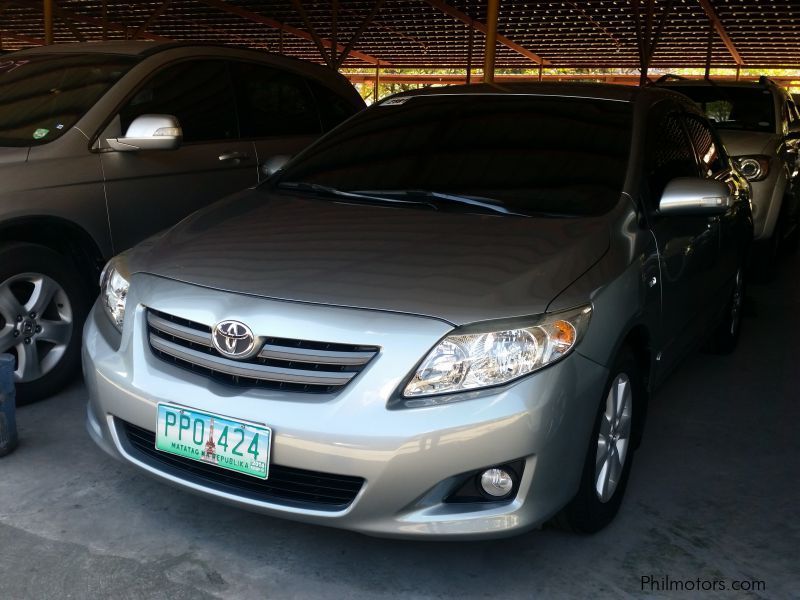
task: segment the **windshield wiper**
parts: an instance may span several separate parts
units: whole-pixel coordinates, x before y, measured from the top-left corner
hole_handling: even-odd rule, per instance
[[[347,199],[351,201],[362,202],[367,201],[367,203],[376,202],[397,205],[423,205],[438,211],[438,207],[433,203],[428,201],[406,200],[385,197],[376,193],[360,191],[351,191],[341,190],[333,187],[315,183],[307,182],[282,182],[277,185],[277,189],[283,189],[304,192],[310,192],[317,195],[327,195]]]
[[[408,190],[358,190],[358,193],[369,194],[376,194],[394,196],[400,196],[404,198],[422,198],[437,202],[451,203],[478,208],[486,212],[496,213],[508,216],[512,216],[531,217],[529,215],[512,211],[504,206],[489,198],[481,197],[451,194],[427,190],[410,189]]]

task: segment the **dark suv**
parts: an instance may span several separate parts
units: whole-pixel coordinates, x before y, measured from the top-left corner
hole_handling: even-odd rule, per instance
[[[216,199],[258,183],[274,157],[296,153],[326,131],[365,107],[363,101],[346,79],[327,68],[262,52],[210,46],[127,42],[62,45],[38,48],[4,55],[0,62],[0,349],[16,356],[17,395],[24,401],[43,397],[58,389],[79,364],[80,330],[105,260]]]
[[[785,89],[763,76],[758,82],[720,82],[701,80],[687,80],[668,75],[659,85],[684,94],[697,103],[714,124],[738,168],[752,184],[752,206],[757,256],[761,268],[771,271],[781,247],[796,248],[798,239],[798,216],[800,192],[798,188],[797,154],[800,135],[800,114],[793,98]]]

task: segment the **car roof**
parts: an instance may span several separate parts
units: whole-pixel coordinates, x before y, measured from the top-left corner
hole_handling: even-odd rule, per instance
[[[656,85],[670,88],[691,87],[712,87],[741,88],[755,88],[768,89],[771,87],[781,87],[771,82],[767,83],[763,83],[756,81],[734,81],[728,80],[682,79],[676,80],[671,78],[670,80],[656,83]]]
[[[569,96],[631,102],[640,92],[640,88],[632,86],[613,84],[574,82],[561,82],[557,83],[545,82],[500,82],[489,84],[484,83],[468,85],[460,85],[441,87],[432,87],[406,91],[395,94],[393,98],[409,96],[446,95],[484,95],[507,94]]]

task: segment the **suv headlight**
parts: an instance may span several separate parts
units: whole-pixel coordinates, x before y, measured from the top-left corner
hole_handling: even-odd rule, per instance
[[[116,328],[121,331],[123,327],[130,276],[122,261],[118,257],[111,260],[104,268],[100,280],[100,300],[107,315]]]
[[[581,339],[587,328],[591,314],[591,307],[587,306],[565,312],[548,314],[542,316],[534,322],[518,328],[504,328],[488,323],[457,330],[443,338],[423,360],[401,394],[405,400],[428,396],[472,390],[504,384],[552,364],[567,355]],[[412,405],[422,405],[428,402],[416,403]]]
[[[734,157],[733,159],[739,171],[747,180],[752,182],[765,180],[769,173],[769,166],[770,160],[768,156],[758,155],[752,156],[744,156]]]

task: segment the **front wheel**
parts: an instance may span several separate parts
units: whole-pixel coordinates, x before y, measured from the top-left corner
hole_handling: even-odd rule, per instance
[[[634,419],[637,413],[643,411],[644,388],[637,363],[630,351],[623,351],[611,371],[597,414],[584,465],[578,493],[556,518],[556,524],[567,530],[583,533],[594,533],[609,524],[618,512],[627,484],[633,458],[635,436],[637,423]]]
[[[710,350],[717,354],[729,354],[734,350],[739,340],[744,304],[746,286],[744,269],[740,267],[735,275],[733,287],[726,305],[722,321],[714,332],[710,345]]]
[[[18,403],[23,404],[42,399],[60,390],[77,372],[80,361],[80,342],[82,326],[89,308],[89,299],[78,272],[69,260],[48,248],[32,244],[16,243],[0,247],[0,353],[8,353],[15,357],[15,384]]]

